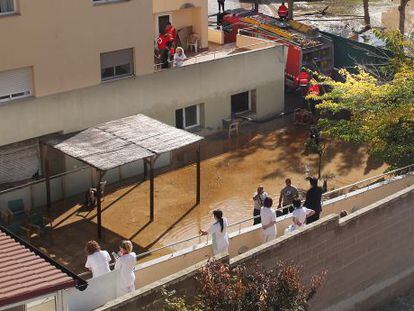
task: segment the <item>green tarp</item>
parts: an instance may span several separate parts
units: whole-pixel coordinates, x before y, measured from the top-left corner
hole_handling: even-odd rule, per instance
[[[382,48],[377,47],[345,38],[326,32],[321,32],[325,35],[331,38],[334,44],[334,67],[338,69],[345,68],[351,71],[354,68],[360,64],[369,68],[376,67],[378,68],[387,64],[391,56],[391,52]]]

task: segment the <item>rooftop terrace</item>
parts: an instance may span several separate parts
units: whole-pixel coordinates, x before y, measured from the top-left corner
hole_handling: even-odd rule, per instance
[[[237,54],[250,51],[258,50],[277,45],[276,43],[265,40],[255,38],[241,35],[237,35],[237,42],[229,43],[224,44],[224,38],[221,38],[221,32],[211,28],[209,30],[209,39],[213,38],[214,41],[209,41],[207,49],[202,49],[195,52],[194,49],[185,51],[187,58],[184,62],[183,66],[186,66],[218,59],[231,56]],[[161,70],[160,60],[156,58],[155,61],[155,70]]]

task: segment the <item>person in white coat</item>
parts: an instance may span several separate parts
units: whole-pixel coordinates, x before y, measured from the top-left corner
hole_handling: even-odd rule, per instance
[[[201,234],[205,235],[212,234],[212,244],[214,256],[223,253],[228,253],[229,241],[228,233],[227,232],[228,222],[226,218],[223,218],[223,212],[220,210],[214,210],[213,215],[216,221],[211,225],[209,229],[205,231],[200,229]]]
[[[277,233],[276,228],[276,213],[274,209],[272,208],[273,202],[273,201],[270,197],[266,197],[263,203],[263,206],[260,213],[262,225],[263,233],[262,231],[263,242],[265,243],[270,241],[276,238]]]
[[[292,214],[292,222],[293,220],[292,230],[295,230],[306,225],[306,221],[308,217],[310,217],[315,214],[315,211],[304,206],[302,206],[301,202],[299,199],[295,199],[294,201],[293,199],[293,204],[294,210]]]
[[[125,240],[119,244],[119,250],[118,254],[119,256],[116,260],[115,266],[115,270],[120,270],[119,286],[121,291],[125,294],[135,291],[135,275],[134,271],[136,263],[136,255],[133,251],[133,246],[131,241]]]
[[[112,260],[108,252],[102,250],[98,242],[92,240],[88,241],[85,247],[85,251],[87,255],[87,259],[85,267],[89,269],[92,273],[93,278],[98,277],[106,273],[110,272],[109,263]]]

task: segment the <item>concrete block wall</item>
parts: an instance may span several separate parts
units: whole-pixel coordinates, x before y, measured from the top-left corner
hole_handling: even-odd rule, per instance
[[[414,211],[413,207],[414,197],[414,185],[341,219],[335,214],[326,217],[302,231],[284,236],[270,243],[261,246],[237,257],[230,262],[234,265],[245,264],[254,268],[256,259],[268,268],[275,267],[278,261],[292,261],[304,267],[304,276],[306,280],[312,275],[324,270],[328,271],[327,279],[312,302],[312,310],[368,310],[395,296],[399,292],[414,286],[414,225]]]
[[[328,270],[327,279],[311,303],[311,310],[369,310],[396,296],[414,285],[414,209],[414,185],[411,186],[349,215],[341,219],[335,214],[329,215],[300,231],[283,236],[266,244],[262,245],[231,259],[231,265],[245,264],[250,268],[254,269],[257,260],[270,269],[275,267],[279,261],[292,261],[304,267],[303,273],[306,281],[312,275],[324,270]],[[160,310],[160,290],[163,285],[167,285],[181,293],[194,293],[194,277],[197,265],[145,287],[128,296],[122,297],[105,305],[101,310]]]
[[[135,270],[136,276],[136,289],[141,287],[186,268],[196,263],[206,259],[212,256],[211,239],[205,240],[200,240],[198,245],[194,245],[175,252],[137,265]],[[378,184],[349,193],[336,198],[325,201],[322,216],[327,216],[334,213],[339,214],[343,209],[349,212],[355,211],[406,188],[414,183],[414,175],[408,175],[403,178],[397,177],[387,182],[383,182]],[[250,226],[246,228],[231,227],[229,230],[229,236],[230,240],[229,253],[230,258],[234,258],[240,254],[255,248],[262,243],[262,232],[261,225],[251,226],[251,222],[244,224]],[[287,215],[278,218],[277,225],[278,236],[282,236],[285,230],[292,222],[291,215]]]

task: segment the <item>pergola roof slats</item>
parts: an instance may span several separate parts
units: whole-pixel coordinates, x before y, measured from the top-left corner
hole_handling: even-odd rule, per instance
[[[125,163],[129,163],[140,160],[149,156],[153,156],[148,151],[133,144],[129,144],[122,148],[117,150],[113,150],[105,152],[105,156],[103,158],[101,154],[94,154],[84,157],[83,161],[95,167],[99,167],[100,169],[104,171],[108,170],[124,165]]]
[[[178,149],[185,146],[190,145],[203,139],[203,137],[173,127],[141,114],[111,121],[89,128],[74,135],[66,135],[46,141],[46,144],[70,156],[86,163],[102,171],[112,169],[142,159],[155,156],[160,154]]]
[[[154,163],[158,155],[187,146],[202,140],[202,137],[168,125],[141,114],[107,122],[87,129],[75,134],[59,136],[43,143],[97,169],[96,191],[97,199],[97,218],[98,238],[102,237],[101,183],[103,174],[108,170],[143,159],[151,158],[151,161],[144,161],[144,179],[146,179],[147,166],[150,168],[150,221],[154,220]],[[51,204],[49,166],[46,147],[44,154],[46,183],[47,206],[50,210]],[[200,203],[200,144],[196,152],[196,163],[197,185],[196,204]]]

